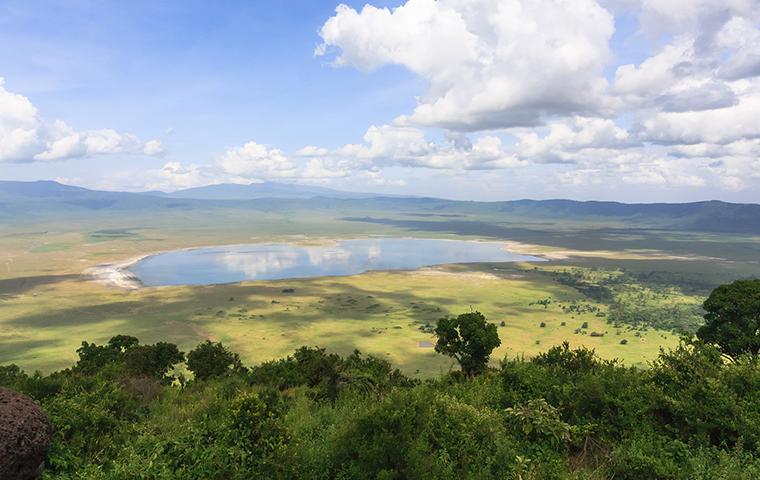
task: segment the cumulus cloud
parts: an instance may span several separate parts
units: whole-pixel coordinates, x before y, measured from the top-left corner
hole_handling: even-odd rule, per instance
[[[163,146],[161,141],[157,140],[151,140],[144,145],[143,152],[145,155],[154,156],[163,156],[167,153]]]
[[[755,0],[410,0],[393,10],[366,5],[360,11],[341,4],[319,30],[322,42],[313,53],[327,57],[333,65],[369,72],[387,65],[402,65],[427,83],[413,110],[397,112],[393,122],[369,124],[363,138],[336,149],[310,144],[291,153],[255,142],[229,148],[210,165],[184,167],[174,161],[153,172],[156,185],[194,186],[198,184],[271,180],[339,186],[398,185],[448,178],[476,178],[485,185],[505,185],[508,179],[559,192],[570,188],[645,191],[718,188],[734,191],[760,188],[760,85],[760,4]],[[108,130],[76,132],[61,121],[46,125],[28,100],[1,90],[0,99],[0,161],[41,161],[126,151],[158,156],[166,155],[158,139],[142,144],[136,137]],[[638,28],[626,39],[616,38],[612,45],[635,43],[634,54],[611,50],[616,12],[636,17]]]
[[[692,145],[702,143],[728,144],[750,138],[760,137],[760,124],[757,120],[760,109],[760,91],[753,85],[751,91],[743,91],[737,95],[742,100],[733,106],[712,110],[673,112],[658,110],[641,111],[638,123],[630,130],[641,140],[670,145]]]
[[[344,158],[357,168],[368,170],[374,167],[389,167],[394,166],[439,169],[459,168],[469,170],[521,167],[525,164],[501,147],[501,139],[491,136],[479,137],[474,144],[465,137],[456,135],[447,145],[440,145],[425,139],[424,132],[417,128],[387,125],[370,127],[364,137],[369,146],[354,144],[329,152],[330,156]]]
[[[335,161],[327,159],[315,159],[310,160],[300,172],[301,178],[308,179],[318,179],[320,180],[332,178],[347,177],[354,173],[348,161]]]
[[[610,150],[621,149],[639,145],[636,139],[631,138],[627,130],[617,126],[612,120],[593,118],[575,117],[561,121],[555,121],[549,123],[550,133],[542,138],[536,132],[515,132],[520,141],[514,149],[519,158],[530,159],[537,163],[576,163],[586,160],[592,151],[602,151],[609,152]]]
[[[593,0],[564,1],[558,0],[519,1],[515,0],[409,0],[405,5],[389,10],[366,5],[360,13],[344,5],[338,7],[335,14],[318,31],[324,41],[315,54],[327,54],[333,47],[341,50],[334,63],[340,66],[350,65],[366,71],[388,64],[402,64],[429,82],[429,88],[412,115],[397,117],[397,125],[442,127],[450,130],[469,131],[538,125],[548,116],[604,111],[603,93],[607,86],[601,70],[612,57],[608,42],[614,31],[614,17]]]
[[[757,76],[760,72],[760,31],[758,27],[760,8],[756,2],[747,0],[701,0],[685,2],[644,0],[641,5],[641,22],[643,31],[670,38],[669,42],[638,66],[627,64],[617,68],[611,93],[625,99],[627,108],[656,107],[668,112],[714,110],[738,105],[742,100],[732,82]]]
[[[249,177],[285,178],[294,176],[298,166],[293,162],[281,151],[277,149],[268,150],[265,146],[251,141],[242,147],[234,148],[229,150],[216,160],[216,164],[227,174]]]
[[[760,139],[755,138],[751,139],[743,139],[727,144],[703,143],[688,145],[676,145],[669,149],[668,155],[679,158],[707,158],[718,159],[729,156],[740,156],[748,158],[760,158]],[[716,164],[720,164],[723,160],[717,160]]]
[[[158,140],[149,141],[144,147],[136,136],[129,134],[120,134],[111,129],[91,130],[76,132],[63,121],[57,120],[52,124],[45,123],[39,112],[26,97],[8,92],[3,86],[4,80],[0,77],[0,163],[30,163],[40,161],[51,161],[107,154],[126,153],[152,155],[163,155],[165,151]]]
[[[304,157],[310,157],[323,156],[327,154],[328,150],[325,148],[320,148],[313,146],[307,146],[295,152],[295,156]]]
[[[413,112],[401,112],[391,125],[369,127],[362,144],[353,144],[328,152],[311,146],[298,154],[345,159],[351,169],[422,168],[450,171],[500,170],[551,165],[563,170],[552,178],[559,184],[616,184],[682,187],[720,186],[733,189],[746,188],[758,177],[756,165],[760,147],[760,92],[756,77],[760,75],[760,4],[753,0],[583,0],[576,2],[553,0],[410,0],[394,10],[367,5],[359,11],[342,4],[318,32],[323,40],[314,54],[331,56],[336,67],[350,66],[368,72],[388,64],[403,65],[429,83]],[[615,12],[638,16],[639,28],[628,41],[649,43],[649,52],[642,51],[635,63],[617,64],[609,45],[615,30]],[[430,142],[422,128],[444,128],[445,143]],[[514,145],[504,145],[496,130],[516,138]],[[706,167],[718,161],[733,165],[731,169]],[[609,84],[604,72],[614,72]]]

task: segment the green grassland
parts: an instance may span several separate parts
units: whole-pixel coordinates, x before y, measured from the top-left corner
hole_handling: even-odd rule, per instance
[[[0,364],[15,363],[27,371],[49,372],[72,365],[82,340],[102,344],[117,333],[137,336],[142,343],[173,342],[186,351],[207,338],[229,345],[248,365],[286,356],[302,345],[319,346],[343,355],[357,349],[386,358],[410,376],[429,377],[452,368],[452,361],[419,344],[435,340],[429,331],[439,317],[478,310],[498,326],[502,344],[491,357],[495,365],[501,357],[532,356],[566,340],[574,347],[582,345],[595,349],[602,358],[620,358],[627,364],[645,366],[660,350],[678,344],[672,326],[657,329],[652,324],[652,312],[699,306],[714,285],[760,274],[758,238],[751,235],[684,232],[627,226],[620,221],[536,219],[485,211],[457,213],[423,210],[390,210],[357,201],[310,208],[279,201],[256,209],[216,208],[146,212],[93,212],[18,219],[0,231]],[[408,272],[370,272],[357,276],[239,283],[223,285],[146,288],[130,292],[111,289],[92,281],[85,271],[101,263],[120,261],[154,252],[219,245],[276,242],[316,245],[334,239],[362,238],[370,235],[520,242],[516,249],[549,257],[551,262],[500,264],[449,265]],[[635,325],[607,323],[614,308],[625,311]],[[589,296],[588,285],[608,288],[612,297],[600,300]]]

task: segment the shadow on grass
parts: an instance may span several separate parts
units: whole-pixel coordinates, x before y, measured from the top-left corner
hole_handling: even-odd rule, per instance
[[[668,229],[632,227],[628,228],[618,228],[599,222],[599,228],[587,228],[571,223],[564,225],[557,222],[545,228],[512,227],[499,222],[491,222],[472,220],[449,220],[445,221],[363,217],[344,217],[339,220],[351,222],[363,222],[400,228],[410,232],[436,232],[464,236],[476,236],[497,239],[507,239],[522,242],[583,251],[607,250],[612,251],[642,250],[657,251],[672,255],[701,255],[738,261],[760,262],[760,247],[755,237],[739,234],[718,234]]]
[[[497,222],[488,222],[473,220],[458,220],[436,221],[362,217],[345,217],[340,220],[355,222],[364,222],[396,227],[409,231],[428,232],[440,232],[453,235],[488,237],[494,239],[508,239],[557,247],[584,250],[592,250],[605,249],[616,250],[642,248],[652,248],[654,241],[661,245],[665,239],[665,231],[636,228],[625,229],[607,228],[586,229],[578,228],[566,228],[556,223],[551,228],[540,229],[506,226]],[[616,234],[629,236],[635,234],[637,238],[615,239],[602,237]]]
[[[13,351],[22,352],[27,352],[36,349],[44,349],[60,347],[65,343],[62,339],[30,340],[18,340],[8,341],[8,337],[5,337],[4,344],[4,349],[7,349],[7,354]],[[0,362],[5,363],[5,361],[0,359]]]
[[[68,275],[48,275],[24,277],[20,277],[0,280],[0,294],[21,294],[40,286],[47,285],[51,285],[69,281],[80,282],[91,280],[91,276],[80,274],[70,274]]]
[[[103,304],[54,305],[42,312],[21,314],[1,321],[8,327],[22,325],[26,328],[54,331],[58,328],[65,328],[71,338],[61,339],[57,344],[46,341],[31,343],[14,336],[3,338],[9,349],[2,361],[12,362],[26,351],[47,350],[64,342],[78,345],[83,341],[101,344],[115,334],[134,335],[143,342],[161,332],[183,325],[187,326],[189,335],[180,334],[178,338],[153,338],[149,341],[166,341],[178,343],[182,350],[192,349],[211,334],[232,347],[257,347],[276,340],[270,336],[297,334],[292,345],[284,338],[282,356],[290,355],[302,345],[322,347],[334,352],[349,353],[356,347],[352,340],[364,336],[377,335],[378,341],[383,342],[386,335],[371,333],[373,327],[391,329],[397,323],[418,341],[429,340],[430,335],[418,330],[419,326],[447,315],[463,313],[452,310],[457,299],[433,294],[423,287],[408,290],[378,291],[344,283],[337,279],[300,279],[261,283],[257,282],[185,287],[174,289],[149,289],[123,296],[113,297]],[[335,323],[337,328],[330,327],[302,336],[314,324]],[[258,337],[259,322],[267,331],[267,340]],[[391,309],[394,324],[389,324],[387,313]],[[110,327],[99,328],[100,322],[109,322]],[[283,293],[284,288],[295,289],[295,293]],[[111,331],[114,320],[122,325]],[[350,325],[341,326],[341,321],[351,321]],[[259,313],[266,318],[259,321]]]

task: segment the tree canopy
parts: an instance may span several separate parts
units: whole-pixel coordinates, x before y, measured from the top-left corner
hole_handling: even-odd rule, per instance
[[[441,318],[438,323],[434,333],[438,338],[435,351],[455,358],[460,365],[463,372],[468,376],[472,376],[484,370],[488,363],[491,352],[501,344],[497,331],[496,325],[487,323],[486,318],[478,311],[462,314],[455,319]]]
[[[707,312],[704,316],[706,324],[697,331],[697,337],[704,342],[717,344],[722,353],[734,358],[747,353],[757,355],[760,350],[760,278],[751,280],[738,280],[728,285],[722,285],[715,288],[704,303],[703,308]]]
[[[239,356],[228,349],[219,342],[213,342],[206,340],[188,353],[187,358],[187,368],[194,373],[195,377],[200,380],[205,380],[227,374],[230,367],[240,363]]]
[[[124,335],[116,335],[109,340],[107,345],[101,346],[83,341],[81,346],[77,351],[80,358],[75,367],[78,371],[92,374],[109,365],[119,364],[130,377],[149,377],[166,382],[171,382],[174,378],[166,374],[177,364],[185,361],[185,354],[174,344],[163,342],[159,342],[153,345],[141,345],[136,337]]]

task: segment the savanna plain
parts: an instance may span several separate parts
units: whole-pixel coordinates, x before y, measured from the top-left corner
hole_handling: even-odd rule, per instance
[[[0,232],[0,362],[47,373],[74,365],[82,340],[102,344],[116,334],[133,335],[143,343],[172,342],[185,352],[207,339],[225,344],[250,365],[286,357],[301,346],[317,346],[344,356],[356,350],[384,358],[410,377],[429,378],[459,367],[452,360],[425,347],[436,341],[432,332],[439,318],[476,310],[497,326],[502,343],[490,357],[495,367],[502,358],[531,357],[563,342],[595,350],[599,357],[645,368],[661,351],[678,345],[679,329],[693,333],[701,323],[701,303],[716,285],[759,275],[760,246],[755,235],[681,231],[654,222],[632,224],[621,219],[592,216],[561,220],[487,211],[443,210],[419,204],[394,209],[377,202],[345,201],[307,208],[297,202],[283,202],[256,209],[220,207],[142,211],[65,211],[12,219]],[[224,245],[285,242],[299,246],[328,244],[339,240],[372,237],[449,239],[505,243],[507,250],[544,257],[544,262],[437,265],[410,271],[374,271],[352,276],[246,282],[218,285],[127,288],[96,278],[94,269],[158,252]]]

